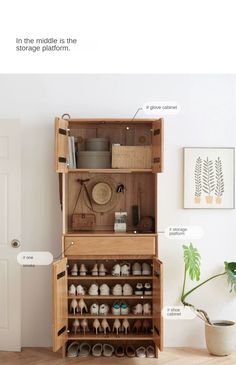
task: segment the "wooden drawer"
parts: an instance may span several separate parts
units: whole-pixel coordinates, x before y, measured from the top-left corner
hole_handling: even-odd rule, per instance
[[[156,251],[155,246],[155,237],[136,236],[118,237],[90,237],[88,236],[84,237],[78,236],[80,237],[65,237],[65,256],[78,255],[94,256],[97,255],[155,255]]]

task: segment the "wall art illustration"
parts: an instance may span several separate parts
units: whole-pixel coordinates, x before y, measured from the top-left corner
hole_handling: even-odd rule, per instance
[[[218,209],[216,208],[234,209],[235,205],[235,148],[184,148],[184,208],[201,208]]]

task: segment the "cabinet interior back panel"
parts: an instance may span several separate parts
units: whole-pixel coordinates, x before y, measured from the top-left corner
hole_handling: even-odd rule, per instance
[[[107,126],[107,125],[102,126],[90,125],[87,127],[81,127],[71,128],[71,135],[77,137],[78,145],[78,150],[85,150],[85,142],[84,144],[86,138],[109,138],[110,144],[117,143],[123,145],[138,146],[147,145],[151,145],[151,126],[145,125],[133,125],[121,126],[111,125]]]
[[[114,173],[109,176],[113,183],[113,187],[116,188],[119,184],[123,184],[125,188],[124,192],[116,193],[116,202],[112,209],[108,212],[100,213],[93,212],[89,207],[88,200],[84,190],[80,197],[79,201],[76,208],[75,213],[94,213],[96,216],[96,225],[95,230],[114,230],[114,212],[125,211],[128,215],[128,230],[135,229],[132,225],[132,205],[140,205],[140,216],[155,216],[155,202],[153,197],[155,196],[155,175],[151,173],[139,173],[125,174]],[[93,178],[101,177],[100,181],[103,182],[103,175],[106,180],[107,174],[101,175],[102,174],[82,173],[84,174],[75,173],[69,174],[68,181],[70,194],[67,198],[68,204],[68,230],[71,230],[71,224],[72,214],[81,185],[77,180],[80,179],[91,179],[89,183],[92,185]]]

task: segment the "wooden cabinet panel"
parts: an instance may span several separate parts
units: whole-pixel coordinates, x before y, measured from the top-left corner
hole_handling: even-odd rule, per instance
[[[154,173],[158,173],[163,171],[163,142],[164,144],[163,133],[164,123],[163,119],[160,119],[153,121],[152,126],[153,133],[152,140],[152,169]]]
[[[76,255],[86,255],[88,256],[105,255],[155,255],[156,250],[155,237],[136,236],[132,237],[128,236],[129,237],[65,237],[65,251],[67,256]]]
[[[163,300],[163,281],[162,262],[155,257],[154,256],[153,263],[153,339],[157,347],[162,351],[163,349],[163,320],[162,316]]]
[[[52,340],[53,347],[53,351],[57,351],[63,346],[64,346],[68,338],[67,333],[68,322],[67,315],[68,317],[67,300],[67,269],[66,267],[67,263],[67,259],[65,258],[53,263],[53,281],[52,279],[53,285],[53,342]]]
[[[64,173],[68,171],[68,165],[67,167],[68,159],[68,121],[60,118],[56,118],[55,121],[55,167],[57,172],[59,172]]]

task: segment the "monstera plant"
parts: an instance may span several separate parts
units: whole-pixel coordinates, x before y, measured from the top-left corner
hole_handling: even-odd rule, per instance
[[[196,307],[187,300],[190,294],[209,282],[219,277],[226,277],[230,292],[236,293],[236,262],[224,262],[224,269],[219,273],[212,276],[201,282],[186,292],[186,283],[187,277],[196,282],[200,281],[200,270],[201,258],[197,248],[193,247],[191,242],[189,246],[183,245],[184,271],[184,275],[183,286],[181,296],[181,301],[184,305],[192,308],[198,317],[205,321],[206,325],[206,337],[207,347],[210,353],[221,356],[222,355],[228,355],[232,350],[236,344],[236,326],[234,322],[228,321],[212,321],[205,310]],[[222,349],[223,344],[227,342],[225,338],[227,335],[230,340],[230,344]],[[229,334],[229,327],[232,327],[234,332]],[[219,328],[214,333],[214,327]],[[215,335],[220,336],[218,339]]]

